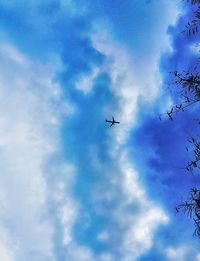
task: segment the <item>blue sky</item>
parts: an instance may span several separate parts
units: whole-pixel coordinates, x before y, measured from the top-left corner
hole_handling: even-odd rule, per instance
[[[198,131],[194,125],[189,125],[197,111],[195,107],[183,114],[176,115],[176,120],[171,123],[168,119],[158,120],[158,115],[168,109],[176,98],[167,89],[167,83],[171,80],[169,71],[191,67],[199,54],[191,47],[199,41],[198,36],[189,38],[180,33],[191,12],[178,1],[166,0],[128,0],[124,1],[96,0],[78,0],[10,1],[2,0],[0,4],[0,99],[0,165],[1,169],[0,182],[0,260],[9,261],[69,261],[99,261],[200,260],[199,241],[192,236],[193,226],[187,217],[175,214],[175,207],[187,194],[190,187],[199,184],[199,176],[191,176],[179,169],[187,162],[188,155],[185,150],[188,134]],[[106,125],[105,118],[111,118],[113,114],[120,122],[119,126],[110,127]]]

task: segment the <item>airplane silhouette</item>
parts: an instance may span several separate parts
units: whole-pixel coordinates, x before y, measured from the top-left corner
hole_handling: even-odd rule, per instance
[[[111,123],[110,127],[111,126],[115,124],[119,124],[121,122],[115,121],[115,120],[113,116],[112,117],[112,121],[106,119],[106,123],[107,122]]]

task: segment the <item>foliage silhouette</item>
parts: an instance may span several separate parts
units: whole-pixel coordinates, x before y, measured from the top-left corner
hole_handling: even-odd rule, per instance
[[[181,210],[192,219],[193,219],[195,228],[194,231],[193,235],[198,237],[199,239],[200,237],[200,190],[194,187],[194,188],[191,189],[189,193],[188,199],[177,206],[176,209],[176,210],[178,214]]]
[[[200,0],[188,0],[186,1],[194,5],[195,4],[200,4]]]
[[[200,74],[196,66],[191,70],[177,71],[170,72],[172,77],[173,81],[169,86],[173,86],[173,90],[176,91],[178,99],[178,103],[176,103],[167,111],[163,114],[158,117],[161,121],[163,116],[164,116],[169,118],[172,122],[176,113],[184,112],[188,108],[200,102]],[[187,200],[180,203],[176,208],[177,213],[182,212],[194,221],[194,231],[193,235],[200,238],[200,188],[195,187],[190,189]],[[192,151],[193,155],[191,161],[190,159],[184,168],[188,172],[192,173],[197,170],[198,172],[200,168],[200,138],[191,136],[188,140],[188,147],[186,147],[187,152]],[[186,34],[186,36],[191,36],[199,33],[200,19],[200,0],[186,0],[184,1],[191,5],[196,5],[196,10],[191,13],[193,17],[190,22],[187,23],[182,33]],[[198,125],[200,123],[200,119],[196,119]]]
[[[180,99],[180,101],[172,106],[170,110],[166,111],[163,115],[167,115],[171,121],[172,119],[173,121],[173,115],[179,112],[184,112],[186,108],[187,108],[199,102],[200,102],[200,74],[195,70],[192,72],[186,71],[180,72],[176,71],[172,72],[170,72],[174,78],[174,82],[172,84],[176,89],[176,91]],[[162,118],[162,113],[159,117],[160,121]]]
[[[200,8],[199,3],[200,5],[200,0],[187,0],[187,2],[193,5],[199,4],[198,5],[198,6],[196,10],[197,11],[193,11],[193,16],[192,20],[185,25],[185,29],[181,32],[183,33],[187,33],[185,34],[190,35],[198,33],[198,28],[200,24]]]

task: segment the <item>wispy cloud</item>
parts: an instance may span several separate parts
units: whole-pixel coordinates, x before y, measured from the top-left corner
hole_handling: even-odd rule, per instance
[[[54,85],[53,81],[53,71],[49,66],[45,66],[31,62],[28,58],[23,55],[14,47],[6,43],[0,45],[0,55],[1,59],[0,66],[1,70],[0,85],[0,95],[1,99],[0,112],[1,117],[0,124],[0,163],[2,174],[0,178],[1,190],[0,202],[1,206],[1,217],[0,224],[1,230],[5,231],[7,242],[6,249],[3,248],[5,241],[2,233],[0,240],[4,255],[11,252],[7,260],[27,260],[54,260],[53,245],[53,240],[54,228],[48,213],[49,208],[47,202],[48,186],[45,180],[45,176],[51,166],[48,162],[48,158],[59,150],[59,130],[62,113],[62,102],[57,92],[58,86]]]
[[[165,252],[166,258],[166,260],[173,261],[177,260],[184,261],[189,260],[187,259],[194,260],[199,260],[199,254],[197,248],[196,249],[189,245],[181,245],[183,246],[174,247],[170,247],[166,248]]]

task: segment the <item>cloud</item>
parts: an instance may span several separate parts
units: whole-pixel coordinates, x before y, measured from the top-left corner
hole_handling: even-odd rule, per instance
[[[166,255],[169,260],[178,260],[182,261],[186,260],[186,255],[187,249],[183,247],[181,248],[176,249],[172,248],[168,248],[166,251]]]
[[[105,242],[109,240],[109,233],[108,235],[107,231],[103,231],[97,235],[97,239],[101,241],[105,241]]]
[[[86,94],[90,92],[94,84],[95,79],[98,75],[99,74],[99,70],[98,68],[94,68],[90,74],[82,76],[78,81],[76,81],[75,85],[77,89],[83,91],[84,94]]]
[[[105,216],[107,220],[109,220],[108,226],[98,235],[98,239],[102,241],[108,245],[114,258],[118,258],[120,260],[136,260],[153,246],[155,238],[154,239],[154,234],[161,224],[168,224],[169,219],[162,209],[154,204],[155,203],[148,198],[145,191],[139,181],[138,173],[134,170],[132,165],[127,158],[127,154],[122,154],[118,161],[114,156],[113,161],[115,161],[115,168],[112,173],[109,170],[109,177],[104,173],[106,181],[102,184],[99,184],[94,187],[93,198],[97,214]]]
[[[166,260],[173,261],[178,260],[182,261],[191,260],[195,260],[193,261],[199,260],[199,254],[197,250],[198,249],[193,248],[189,245],[183,245],[176,248],[174,247],[170,247],[166,248],[165,252],[166,254]]]
[[[10,239],[9,241],[9,237],[7,233],[6,229],[1,226],[1,233],[0,250],[0,256],[1,260],[9,261],[13,261],[15,260],[13,251],[12,250],[12,243]]]
[[[73,109],[67,102],[62,99],[62,91],[54,80],[55,68],[47,64],[35,63],[30,60],[13,46],[4,42],[0,47],[0,68],[2,73],[0,77],[0,97],[2,101],[0,108],[0,164],[2,174],[0,178],[1,191],[0,196],[1,215],[0,222],[0,257],[4,260],[10,261],[15,260],[75,260],[90,261],[97,260],[92,250],[78,243],[74,235],[74,225],[78,218],[80,209],[79,203],[75,200],[73,192],[75,183],[76,169],[72,164],[63,160],[60,138],[60,133],[63,117],[72,113]]]
[[[59,130],[63,111],[62,102],[58,91],[59,87],[53,83],[53,67],[32,62],[15,48],[7,43],[1,43],[0,50],[0,67],[1,71],[0,82],[0,96],[1,100],[0,109],[0,165],[2,174],[0,178],[1,191],[0,194],[1,216],[0,221],[0,230],[5,232],[0,235],[0,244],[1,256],[5,257],[1,260],[54,260],[53,244],[54,228],[49,214],[48,195],[48,185],[45,178],[46,174],[53,165],[48,163],[49,157],[59,151]],[[4,238],[4,233],[6,236],[6,241]]]

